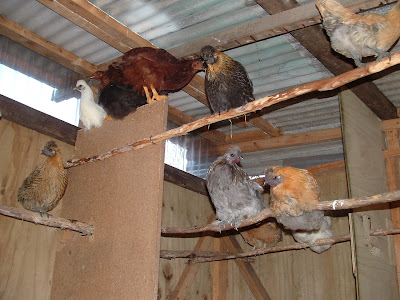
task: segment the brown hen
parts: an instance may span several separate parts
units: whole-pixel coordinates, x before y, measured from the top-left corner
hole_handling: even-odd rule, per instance
[[[105,72],[96,72],[91,78],[100,79],[104,88],[109,82],[120,83],[133,86],[133,90],[145,94],[149,103],[167,97],[163,95],[159,95],[160,92],[175,92],[185,87],[199,70],[204,70],[203,63],[201,59],[189,60],[179,60],[165,50],[148,47],[141,47],[132,49],[123,55],[121,62],[114,64]]]
[[[54,141],[49,141],[41,152],[48,157],[45,162],[36,166],[36,167],[32,172],[23,182],[18,193],[18,200],[24,208],[42,214],[48,215],[47,212],[52,210],[58,203],[63,196],[68,182],[67,174],[64,168],[61,153],[58,147]]]

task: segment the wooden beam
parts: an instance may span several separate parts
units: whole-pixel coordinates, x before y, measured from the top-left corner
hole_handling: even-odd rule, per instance
[[[382,131],[386,131],[392,129],[400,129],[400,118],[396,118],[396,119],[389,120],[385,120],[380,122],[380,126]]]
[[[37,0],[38,2],[52,10],[73,23],[102,40],[103,41],[116,49],[124,53],[128,51],[132,48],[120,40],[115,37],[84,18],[77,13],[68,8],[62,4],[58,1],[50,0]]]
[[[77,134],[79,128],[75,126],[55,118],[32,108],[11,99],[0,94],[0,110],[3,118],[41,133],[53,138],[63,141],[71,145],[75,145]]]
[[[204,37],[174,48],[168,50],[169,52],[178,57],[192,56],[198,53],[203,46],[208,44],[222,50],[226,50],[257,41],[279,35],[313,25],[321,23],[321,18],[314,1],[280,13],[262,18]],[[340,2],[350,8],[353,12],[357,12],[361,10],[370,9],[377,7],[381,5],[381,0],[375,0],[365,1],[357,0],[345,0]]]
[[[200,267],[200,264],[188,264],[185,268],[173,292],[169,295],[168,299],[172,300],[179,299],[185,299],[188,290],[192,284],[197,273]],[[214,237],[208,236],[203,236],[199,238],[199,239],[193,251],[206,251],[210,248],[213,238]],[[207,222],[210,223],[215,219],[214,213]]]
[[[334,52],[331,48],[330,42],[321,26],[313,26],[291,32],[292,36],[298,41],[332,73],[338,75],[354,69],[353,61],[341,55]],[[364,79],[354,84],[349,85],[349,87],[377,116],[383,120],[397,118],[397,109],[381,91],[377,88],[375,84],[369,81],[369,79]],[[273,0],[269,1],[258,1],[267,12],[271,14],[279,14],[298,5],[294,0],[290,2],[283,2],[279,0]],[[358,11],[359,5],[349,7],[354,11]],[[351,2],[355,1],[346,1],[346,3]],[[318,43],[314,42],[318,39]]]
[[[208,128],[201,128],[203,129],[199,129],[196,133],[201,136],[213,143],[217,145],[224,144],[226,143],[226,135],[221,132],[217,130],[208,130]],[[191,122],[196,121],[196,118],[192,117],[177,109],[171,106],[169,106],[168,111],[168,119],[175,123],[179,125],[183,125]]]
[[[217,262],[213,262],[213,300],[227,300],[227,285],[228,277],[227,279],[228,267],[228,261],[221,261]],[[219,253],[223,253],[226,248],[225,244],[223,242],[222,238],[214,238],[214,251]]]
[[[309,132],[291,135],[268,138],[252,141],[236,143],[235,144],[241,147],[243,153],[250,152],[275,149],[319,143],[340,140],[342,139],[341,128],[333,128],[329,129]],[[222,145],[218,147],[218,153],[225,153],[230,145]]]
[[[96,71],[96,67],[89,62],[51,42],[22,26],[0,15],[0,34],[44,56],[76,72],[84,76],[88,76]]]
[[[167,164],[164,164],[164,180],[182,187],[203,195],[208,196],[208,192],[206,187],[205,180],[191,174],[178,169]]]
[[[253,295],[257,299],[270,299],[270,298],[261,281],[258,276],[249,262],[239,261],[241,260],[234,260],[237,266],[241,272]],[[222,238],[229,252],[236,254],[242,253],[243,251],[235,237],[236,236],[230,235]]]

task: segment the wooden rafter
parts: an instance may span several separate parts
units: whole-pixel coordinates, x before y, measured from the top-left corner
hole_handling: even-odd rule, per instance
[[[333,129],[328,129],[297,134],[267,138],[260,139],[236,143],[235,144],[241,147],[243,153],[265,150],[277,149],[282,148],[305,145],[310,144],[315,144],[319,143],[332,141],[341,140],[342,136],[340,128],[331,128]],[[222,145],[218,147],[218,153],[225,153],[229,145]]]
[[[20,25],[0,15],[0,34],[44,56],[84,76],[87,76],[94,73],[96,70],[96,66],[87,61],[59,46],[49,41]]]
[[[352,61],[340,55],[334,53],[330,46],[330,42],[320,26],[312,26],[291,32],[291,35],[299,42],[315,57],[331,72],[335,75],[344,73],[354,68]],[[364,80],[349,88],[381,119],[392,119],[397,117],[397,109],[382,92],[378,89],[374,83],[368,80]],[[258,2],[269,14],[278,15],[286,10],[290,9],[299,5],[295,0],[283,2],[279,0],[273,0],[269,1],[259,0]],[[374,1],[368,1],[368,4],[362,3],[348,7],[356,13],[361,8],[370,8]],[[355,1],[346,1],[347,4]],[[318,39],[318,43],[314,42]]]

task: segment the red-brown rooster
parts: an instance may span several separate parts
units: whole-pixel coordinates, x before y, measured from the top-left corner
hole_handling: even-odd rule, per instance
[[[274,219],[265,223],[258,227],[255,227],[245,231],[239,231],[244,240],[250,245],[254,247],[254,249],[260,249],[267,248],[275,246],[278,242],[282,240],[282,230],[278,226]]]
[[[323,25],[330,39],[332,48],[337,52],[349,58],[354,59],[355,64],[359,67],[364,65],[361,61],[362,57],[374,56],[378,56],[378,62],[385,56],[390,56],[389,50],[400,37],[400,1],[385,15],[372,13],[364,15],[357,15],[353,13],[339,3],[333,0],[317,0],[316,5],[320,12],[323,19]]]
[[[159,95],[160,92],[175,92],[185,87],[199,70],[204,70],[203,63],[201,59],[189,60],[180,60],[176,58],[163,49],[157,49],[149,47],[133,48],[123,55],[121,62],[114,64],[105,72],[96,72],[92,77],[101,81],[101,86],[105,87],[110,83],[120,83],[133,86],[133,90],[145,94],[149,103],[167,97],[163,95]]]

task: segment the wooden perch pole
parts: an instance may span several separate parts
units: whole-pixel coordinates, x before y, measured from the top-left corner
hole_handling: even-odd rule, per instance
[[[273,253],[293,250],[297,250],[309,248],[311,246],[304,244],[300,243],[296,243],[291,245],[255,250],[238,254],[229,254],[221,252],[214,252],[208,251],[203,257],[202,253],[196,253],[195,257],[188,255],[189,250],[181,251],[173,251],[163,250],[160,254],[160,258],[165,258],[169,259],[174,258],[193,258],[189,263],[200,263],[217,261],[235,259],[241,259],[265,254],[269,253]],[[350,235],[344,235],[326,239],[321,239],[317,240],[313,246],[332,245],[338,243],[345,242],[350,240]],[[374,230],[369,233],[372,236],[384,236],[391,235],[400,234],[400,228],[393,228],[391,229],[380,229]],[[168,253],[168,255],[164,254]]]
[[[325,201],[318,203],[316,210],[342,210],[362,207],[375,204],[392,202],[395,201],[400,200],[400,190],[397,191],[369,196],[330,201]],[[162,236],[166,236],[188,234],[203,232],[219,232],[218,226],[214,224],[208,224],[203,226],[198,226],[183,228],[185,227],[165,227],[161,229]],[[258,215],[242,221],[238,227],[239,228],[246,227],[257,223],[269,217],[273,217],[275,216],[271,209],[265,209]],[[230,224],[222,228],[221,231],[229,230],[234,228],[234,226]]]
[[[190,132],[210,124],[247,114],[286,100],[315,91],[326,91],[335,89],[348,83],[367,76],[371,74],[379,72],[400,63],[400,51],[391,55],[391,61],[386,57],[380,62],[375,62],[368,64],[365,69],[361,67],[331,78],[322,79],[297,86],[290,89],[249,103],[245,105],[220,114],[211,115],[183,125],[179,127],[156,135],[109,151],[98,155],[77,159],[72,159],[65,164],[65,168],[69,168],[88,163],[103,160],[118,154],[133,150],[137,150],[172,137],[184,135]]]
[[[94,226],[92,225],[75,220],[73,220],[52,216],[52,215],[41,217],[39,213],[26,210],[14,207],[7,206],[1,203],[0,204],[0,214],[14,218],[42,225],[75,231],[81,233],[83,236],[92,235],[94,231]]]

